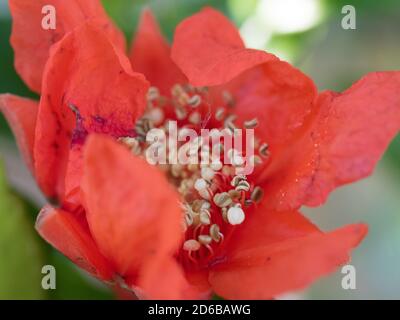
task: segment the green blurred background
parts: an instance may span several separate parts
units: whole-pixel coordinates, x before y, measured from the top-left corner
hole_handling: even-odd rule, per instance
[[[373,71],[400,69],[400,4],[398,0],[355,0],[351,1],[335,0],[226,0],[217,1],[196,0],[103,0],[106,9],[130,39],[134,33],[141,9],[146,5],[150,6],[159,20],[166,36],[171,40],[176,26],[181,20],[207,5],[220,9],[236,23],[246,43],[250,47],[267,50],[294,64],[314,79],[320,89],[343,90],[366,73]],[[351,263],[356,267],[356,290],[344,290],[341,286],[342,273],[338,272],[322,279],[306,290],[285,295],[282,299],[400,299],[400,137],[396,137],[373,176],[355,185],[345,187],[335,192],[324,207],[313,209],[304,208],[304,212],[323,229],[328,230],[353,222],[364,221],[370,225],[369,235],[359,248],[355,251]],[[47,245],[37,236],[33,228],[34,220],[39,208],[44,201],[20,158],[12,136],[3,118],[0,115],[0,161],[5,165],[0,165],[0,299],[105,299],[113,297],[112,293],[103,285],[88,277],[72,265],[69,261]],[[0,0],[0,93],[12,93],[24,96],[35,97],[20,80],[13,67],[13,53],[9,45],[11,23],[6,0]],[[48,264],[55,265],[57,272],[57,289],[46,291],[41,288],[41,267]],[[352,4],[356,9],[357,30],[344,30],[341,26],[342,6]]]

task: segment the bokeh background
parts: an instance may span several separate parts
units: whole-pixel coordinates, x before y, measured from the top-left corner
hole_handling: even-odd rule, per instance
[[[166,36],[171,40],[176,26],[181,20],[207,5],[220,9],[236,23],[246,43],[250,47],[267,50],[292,63],[314,79],[320,89],[343,90],[366,73],[379,70],[400,70],[400,4],[398,0],[225,0],[154,0],[150,1],[128,0],[103,0],[106,9],[130,39],[134,33],[141,9],[146,5],[150,6],[159,20]],[[328,230],[350,223],[361,221],[369,223],[370,229],[368,237],[354,253],[351,263],[356,269],[356,290],[343,290],[341,286],[342,275],[340,271],[322,279],[306,290],[285,295],[283,299],[400,299],[400,137],[396,137],[373,176],[355,185],[347,186],[333,193],[324,207],[313,209],[304,208],[304,212],[323,229]],[[36,234],[33,227],[36,214],[44,201],[20,158],[10,131],[4,119],[0,115],[0,299],[102,299],[113,298],[112,292],[74,267],[68,260],[44,243]],[[20,80],[13,67],[13,52],[9,45],[11,22],[6,0],[0,0],[0,93],[10,93],[34,97]],[[55,265],[57,272],[57,290],[44,291],[41,287],[41,267],[46,264]],[[342,7],[349,4],[356,8],[356,30],[345,30],[341,27]]]

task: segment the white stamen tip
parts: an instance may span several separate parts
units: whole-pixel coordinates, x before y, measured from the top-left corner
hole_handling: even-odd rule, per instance
[[[244,161],[243,157],[239,156],[240,155],[236,155],[234,156],[233,156],[232,160],[232,164],[235,166],[242,166],[244,163]]]
[[[223,165],[220,161],[214,161],[210,164],[210,168],[215,171],[218,171],[222,169]]]
[[[154,125],[158,125],[162,123],[164,119],[164,111],[159,108],[152,108],[148,113],[148,118],[152,121]]]
[[[199,191],[198,191],[200,196],[204,199],[206,200],[210,200],[210,195],[208,191],[206,190],[208,189],[203,189]]]
[[[211,204],[209,202],[205,201],[204,201],[201,206],[202,211],[203,210],[207,210],[211,208]]]
[[[197,179],[194,185],[194,187],[197,191],[201,191],[206,189],[207,188],[207,184],[206,180],[202,179]]]
[[[211,168],[207,167],[203,167],[201,170],[201,174],[202,178],[208,181],[212,180],[215,174],[215,173]]]
[[[228,222],[232,225],[238,225],[242,223],[245,219],[245,215],[243,210],[239,207],[232,207],[228,210],[227,215]]]

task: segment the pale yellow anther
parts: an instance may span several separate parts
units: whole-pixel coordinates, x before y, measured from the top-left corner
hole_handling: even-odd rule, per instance
[[[231,166],[225,165],[224,165],[222,169],[222,173],[223,175],[228,176],[233,175],[235,170]]]
[[[225,109],[221,107],[222,108],[218,108],[215,114],[215,119],[218,121],[223,121],[225,118],[225,113],[226,113]]]
[[[235,175],[231,181],[231,186],[236,187],[241,181],[246,180],[247,180],[247,177],[244,175],[236,175],[236,177]]]
[[[255,187],[251,195],[251,200],[255,202],[255,203],[259,203],[263,197],[264,193],[264,192],[259,186]]]
[[[229,208],[225,207],[221,209],[221,214],[224,221],[228,223],[227,217],[227,213],[228,209]]]
[[[122,137],[117,140],[130,148],[134,146],[136,143],[137,145],[137,140],[135,138],[129,137]]]
[[[203,201],[201,204],[200,210],[209,210],[211,208],[211,204],[207,201]]]
[[[210,200],[211,197],[210,194],[207,189],[203,189],[203,190],[198,191],[199,194],[202,198],[206,200]]]
[[[183,107],[178,107],[175,109],[175,113],[178,120],[183,120],[187,117],[188,113]]]
[[[195,125],[196,125],[200,124],[201,120],[201,114],[199,112],[195,111],[190,114],[188,118],[189,122]]]
[[[217,160],[218,161],[214,161],[210,164],[210,168],[215,171],[220,171],[222,169],[223,165],[221,161]]]
[[[200,105],[202,100],[200,95],[193,95],[193,96],[189,98],[187,102],[191,107],[196,108]]]
[[[196,164],[189,164],[187,167],[187,169],[191,172],[196,172],[199,168],[200,167]]]
[[[185,221],[187,226],[191,226],[193,223],[194,222],[193,217],[191,214],[187,213],[185,215]]]
[[[258,121],[255,117],[254,119],[247,121],[244,122],[244,127],[247,129],[252,129],[256,128],[258,124]]]
[[[213,200],[216,205],[221,208],[229,206],[231,203],[232,205],[232,200],[228,193],[226,192],[222,192],[224,193],[216,193],[214,196]]]
[[[198,240],[201,244],[206,245],[210,244],[212,241],[213,240],[211,236],[207,235],[199,235],[198,238]]]
[[[198,191],[206,190],[208,185],[206,181],[207,180],[205,180],[201,178],[195,181],[194,188]]]
[[[240,191],[244,191],[246,192],[250,190],[250,185],[247,181],[243,180],[239,182],[235,188],[235,190]]]
[[[269,153],[269,145],[266,143],[264,143],[260,146],[259,151],[260,155],[264,157],[268,157]]]
[[[164,119],[164,113],[162,109],[157,107],[151,109],[146,113],[146,117],[151,121],[153,125],[157,126],[163,123]]]
[[[239,200],[241,197],[241,192],[237,190],[229,190],[228,193],[232,199],[234,201]]]
[[[185,241],[183,245],[183,249],[187,251],[196,251],[200,249],[201,248],[201,244],[196,240],[192,239]]]
[[[204,200],[197,199],[195,200],[194,200],[191,206],[192,210],[196,212],[200,212],[201,209],[203,204]]]
[[[183,166],[179,164],[173,164],[171,167],[171,172],[173,176],[177,178],[180,177],[183,171]]]
[[[211,224],[210,230],[209,230],[211,238],[216,242],[219,242],[221,240],[222,234],[221,234],[219,226],[217,224],[213,224],[212,226]]]
[[[210,214],[211,213],[204,211],[200,213],[199,217],[201,224],[205,225],[209,225],[211,222],[210,218]]]
[[[222,94],[224,102],[228,105],[226,106],[233,107],[235,105],[235,101],[232,95],[229,91],[224,91]]]
[[[253,155],[249,158],[251,159],[249,160],[251,164],[257,166],[263,163],[262,159],[257,155]]]
[[[182,107],[186,105],[189,99],[189,96],[185,90],[182,85],[177,84],[176,86],[175,84],[171,91],[173,98],[174,96],[174,100],[178,105],[178,106]]]
[[[210,169],[212,168],[207,167],[203,167],[201,170],[201,177],[206,180],[209,181],[210,181],[214,178],[215,174],[214,170]]]
[[[235,121],[237,117],[234,115],[230,115],[225,119],[224,124],[225,128],[229,129],[232,133],[235,129],[237,129],[236,125],[234,124],[234,120]]]
[[[147,94],[147,99],[150,101],[152,101],[156,100],[160,97],[160,93],[158,88],[154,87],[150,87]]]

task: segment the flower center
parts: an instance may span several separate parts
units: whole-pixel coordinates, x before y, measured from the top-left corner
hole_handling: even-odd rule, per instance
[[[237,128],[233,96],[227,91],[222,93],[222,106],[213,109],[207,88],[195,88],[189,85],[175,85],[171,91],[171,97],[162,96],[157,88],[151,87],[148,93],[148,104],[144,115],[136,124],[136,137],[123,137],[118,140],[125,145],[136,155],[146,157],[149,162],[156,165],[163,171],[170,182],[175,186],[181,197],[181,205],[183,212],[183,235],[182,248],[179,253],[179,259],[185,264],[201,265],[210,262],[216,251],[230,235],[236,226],[245,223],[246,216],[263,197],[263,190],[252,182],[249,166],[257,166],[269,160],[268,145],[248,133],[253,133],[258,124],[257,118],[243,122],[243,128]],[[246,139],[242,132],[246,131]]]

